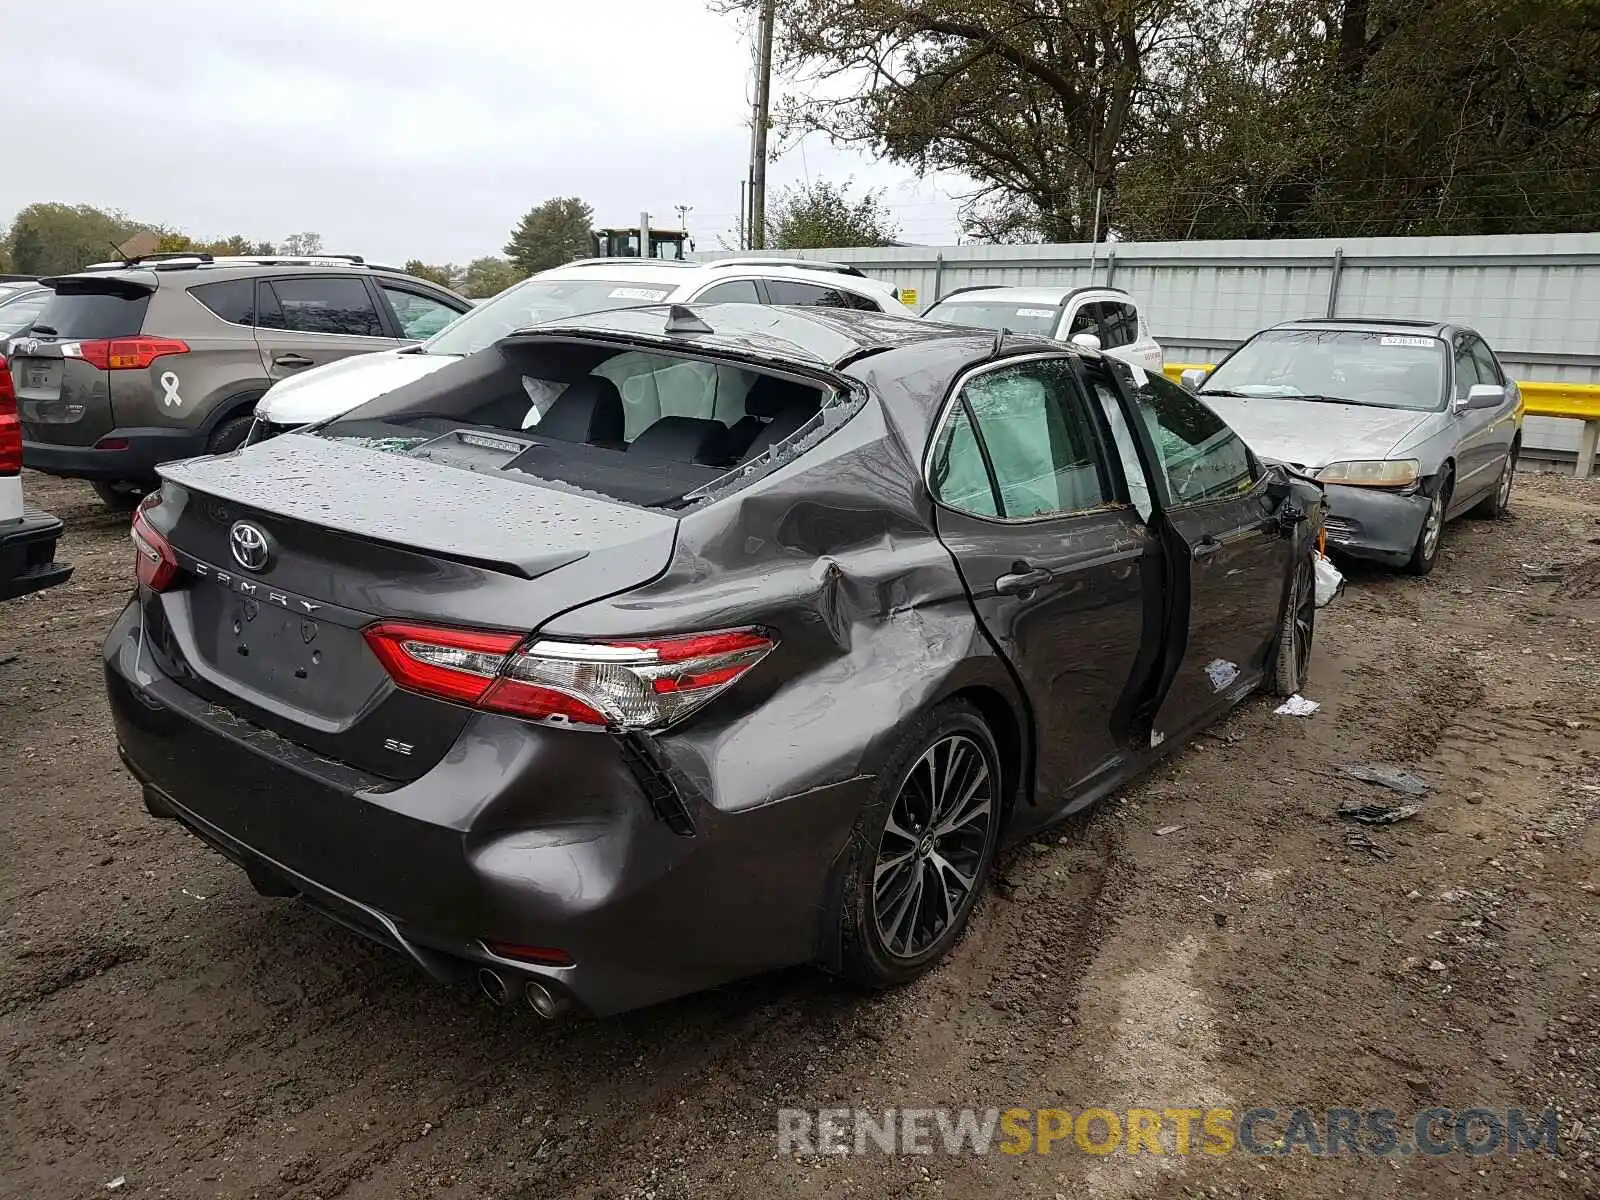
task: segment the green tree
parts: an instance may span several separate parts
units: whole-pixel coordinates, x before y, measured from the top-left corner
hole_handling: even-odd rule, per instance
[[[132,220],[121,212],[104,210],[86,205],[73,206],[59,203],[37,203],[25,207],[14,219],[6,239],[6,251],[15,273],[45,275],[75,271],[91,262],[109,260],[117,246],[139,231],[151,227]]]
[[[994,222],[994,208],[1012,232],[1020,205],[1039,234],[1051,240],[1080,241],[1093,235],[1096,198],[1114,191],[1117,172],[1133,151],[1146,109],[1178,79],[1218,6],[1199,0],[861,0],[777,0],[777,43],[781,65],[808,85],[779,108],[779,133],[823,132],[837,142],[856,145],[922,172],[953,170],[980,183],[966,205],[969,217]],[[760,0],[719,0],[724,9],[751,9]]]
[[[321,235],[315,232],[306,231],[287,235],[282,243],[281,254],[288,256],[314,256],[322,252],[323,246]]]
[[[878,246],[889,244],[895,239],[898,229],[882,200],[882,192],[869,192],[857,199],[850,195],[851,183],[835,184],[824,179],[813,183],[781,189],[769,207],[766,242],[774,249],[793,249]]]
[[[511,262],[498,257],[486,256],[473,260],[463,271],[458,291],[469,299],[483,299],[497,294],[526,277],[527,273]]]
[[[968,234],[987,241],[1079,241],[1111,231],[1132,239],[1546,232],[1595,229],[1600,205],[1600,3],[1587,0],[1226,0],[777,0],[780,66],[804,85],[777,112],[779,135],[820,131],[921,171],[952,170],[978,181],[962,210]],[[722,10],[752,10],[760,0],[712,0]]]
[[[504,249],[506,255],[525,276],[592,254],[592,208],[577,196],[548,200],[529,211],[521,220]]]
[[[20,222],[14,226],[8,239],[10,244],[8,255],[13,269],[16,273],[28,275],[41,275],[50,273],[43,239],[34,226]]]
[[[446,288],[455,288],[463,275],[463,269],[454,264],[432,265],[416,259],[404,263],[404,271],[411,276],[428,280]]]

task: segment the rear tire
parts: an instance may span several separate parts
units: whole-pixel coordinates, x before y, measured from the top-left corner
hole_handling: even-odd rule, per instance
[[[1446,518],[1453,489],[1453,475],[1447,466],[1437,487],[1411,557],[1405,568],[1408,573],[1419,577],[1428,575],[1437,563]]]
[[[988,883],[1004,811],[999,755],[993,736],[976,707],[956,700],[929,711],[903,735],[857,821],[849,849],[850,861],[839,886],[841,974],[860,984],[876,988],[899,985],[919,977],[943,958],[959,939]]]
[[[91,481],[91,487],[97,496],[108,510],[115,512],[130,512],[136,508],[148,490],[145,486],[125,481],[104,482],[100,481]]]
[[[254,421],[253,415],[247,414],[223,420],[212,432],[207,442],[206,454],[222,454],[238,449],[244,442]]]
[[[1280,628],[1268,675],[1269,685],[1274,696],[1286,697],[1298,694],[1303,687],[1314,637],[1316,612],[1315,595],[1315,570],[1312,556],[1308,553],[1295,569],[1280,622]]]
[[[1504,518],[1508,514],[1516,464],[1520,451],[1520,443],[1514,442],[1509,450],[1493,492],[1472,509],[1473,516],[1497,520]]]

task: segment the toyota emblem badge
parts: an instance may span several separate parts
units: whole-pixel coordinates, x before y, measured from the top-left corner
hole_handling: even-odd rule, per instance
[[[240,520],[231,526],[230,539],[232,555],[240,566],[252,572],[261,572],[268,566],[271,555],[270,543],[265,532],[256,525]]]

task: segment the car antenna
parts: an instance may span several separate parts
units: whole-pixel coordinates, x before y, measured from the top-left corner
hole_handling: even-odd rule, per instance
[[[716,331],[686,306],[674,303],[669,309],[669,317],[664,331],[668,334],[711,334]]]

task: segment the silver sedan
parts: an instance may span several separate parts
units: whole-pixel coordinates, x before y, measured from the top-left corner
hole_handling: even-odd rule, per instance
[[[1507,512],[1521,439],[1522,406],[1519,391],[1480,334],[1459,325],[1430,321],[1302,319],[1263,330],[1241,345],[1210,373],[1188,370],[1182,379],[1262,457],[1288,463],[1315,477],[1326,486],[1326,531],[1332,549],[1427,575],[1437,561],[1444,523],[1472,509],[1494,518]]]

